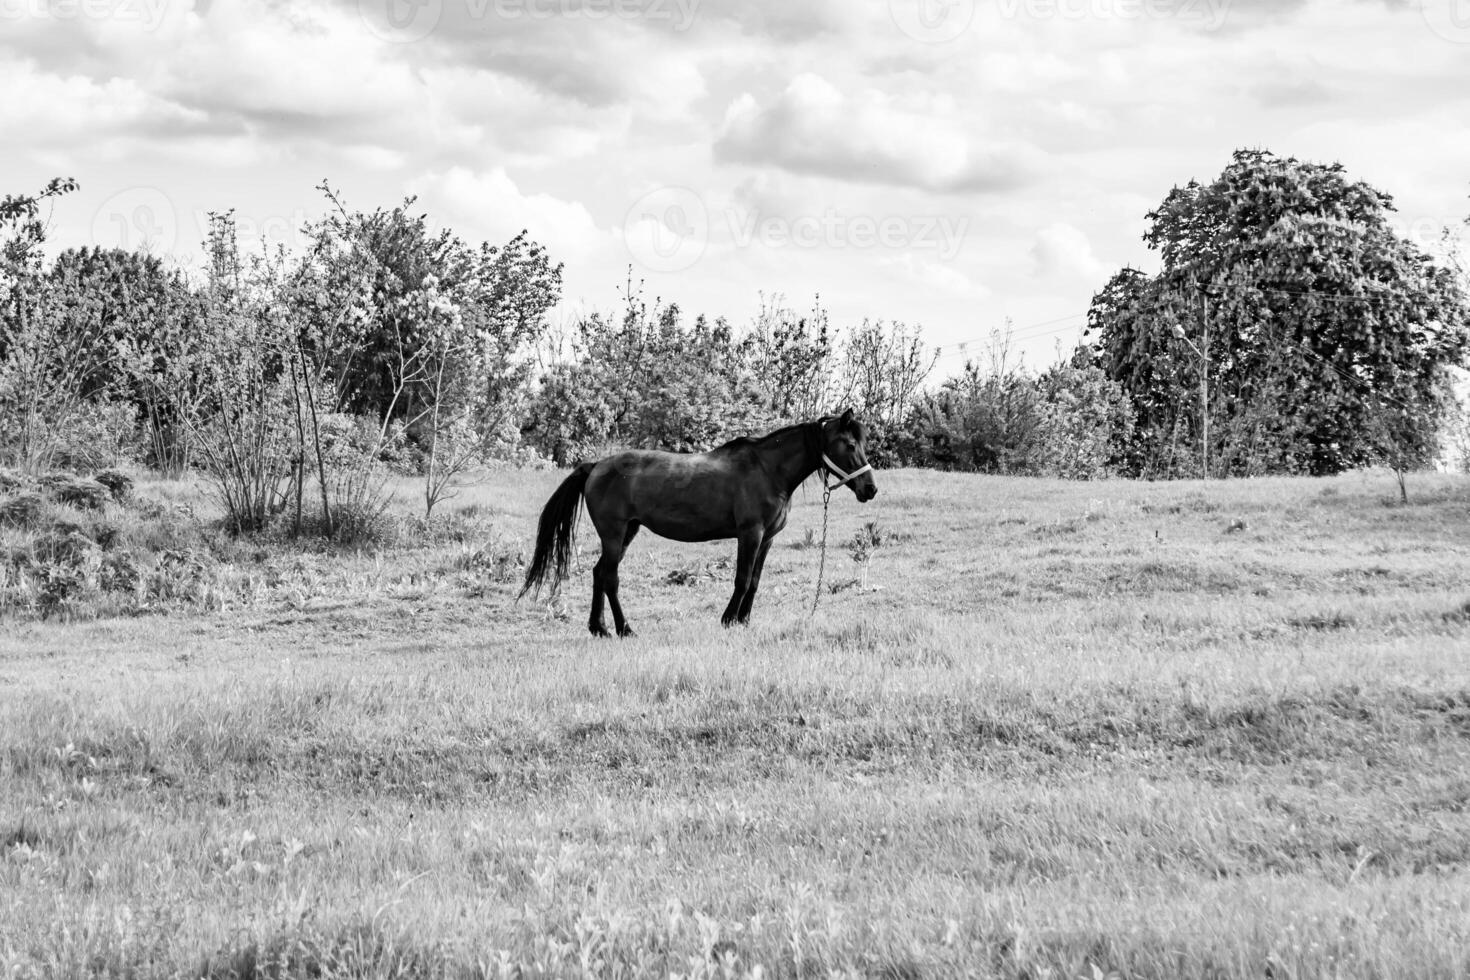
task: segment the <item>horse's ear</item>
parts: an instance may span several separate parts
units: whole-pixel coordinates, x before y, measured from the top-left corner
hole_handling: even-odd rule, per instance
[[[848,408],[843,413],[840,418],[839,427],[844,429],[850,426],[854,417],[854,413],[852,409]]]

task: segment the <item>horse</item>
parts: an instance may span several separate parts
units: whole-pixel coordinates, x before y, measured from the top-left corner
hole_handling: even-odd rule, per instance
[[[593,597],[588,629],[595,636],[608,637],[603,615],[604,597],[611,608],[618,636],[633,635],[620,603],[618,565],[641,526],[675,541],[698,542],[737,538],[738,550],[733,593],[720,620],[724,626],[747,625],[765,561],[775,536],[785,527],[795,489],[820,469],[838,481],[827,490],[847,485],[862,504],[876,497],[877,489],[866,455],[867,428],[850,411],[779,429],[759,438],[739,437],[713,450],[694,454],[635,449],[578,465],[550,497],[540,515],[536,547],[520,597],[551,579],[553,593],[569,575],[574,526],[583,499],[601,542],[601,555],[593,570]]]

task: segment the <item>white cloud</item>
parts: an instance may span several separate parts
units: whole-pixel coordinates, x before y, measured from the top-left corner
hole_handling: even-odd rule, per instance
[[[599,229],[584,205],[543,193],[525,194],[502,168],[479,173],[458,166],[445,172],[425,174],[411,183],[412,192],[419,194],[436,218],[453,215],[459,235],[500,244],[527,229],[533,239],[548,247],[555,259],[570,261],[584,259],[615,242],[611,233]]]
[[[1040,230],[1036,235],[1031,247],[1031,254],[1035,262],[1037,274],[1043,278],[1088,283],[1100,288],[1112,271],[1098,260],[1087,237],[1075,227],[1065,222],[1055,222]]]
[[[961,122],[952,99],[900,99],[869,88],[851,97],[819,74],[798,74],[778,97],[765,107],[750,93],[743,94],[728,108],[715,151],[726,160],[779,166],[798,173],[817,174],[851,181],[887,183],[942,192],[996,190],[1021,184],[1040,168],[1036,153],[1022,142],[972,131]]]

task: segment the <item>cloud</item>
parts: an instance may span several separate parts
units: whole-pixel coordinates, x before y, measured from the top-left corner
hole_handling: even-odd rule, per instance
[[[776,99],[764,107],[752,94],[743,94],[728,109],[715,148],[716,156],[724,161],[774,165],[797,173],[821,175],[855,182],[882,183],[942,192],[993,191],[1017,187],[1027,181],[1039,167],[1037,156],[1029,146],[1013,140],[985,139],[970,132],[956,120],[953,106],[938,100],[927,105],[906,103],[872,89],[851,97],[817,74],[799,74]]]
[[[99,82],[83,75],[62,76],[46,72],[27,62],[0,63],[0,87],[7,95],[0,103],[0,130],[14,135],[30,147],[71,147],[87,141],[94,147],[117,140],[134,139],[147,132],[167,130],[182,134],[207,124],[208,117],[150,92],[134,80],[118,77]]]
[[[457,166],[444,172],[425,174],[410,183],[411,190],[422,198],[434,216],[454,215],[456,232],[462,237],[480,239],[497,245],[526,230],[534,240],[548,247],[557,260],[580,260],[614,243],[612,233],[600,230],[583,204],[542,193],[525,194],[502,168],[479,173]]]
[[[1110,270],[1095,256],[1088,238],[1077,228],[1065,222],[1057,222],[1039,230],[1030,249],[1037,275],[1045,279],[1096,284],[1100,286],[1107,278]]]

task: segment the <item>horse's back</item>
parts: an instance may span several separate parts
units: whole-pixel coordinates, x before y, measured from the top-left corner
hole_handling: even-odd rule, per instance
[[[736,535],[734,502],[741,467],[726,454],[707,453],[685,454],[651,450],[628,450],[604,458],[591,470],[585,494],[589,512],[599,527],[636,520],[658,535],[681,540],[709,540]]]

